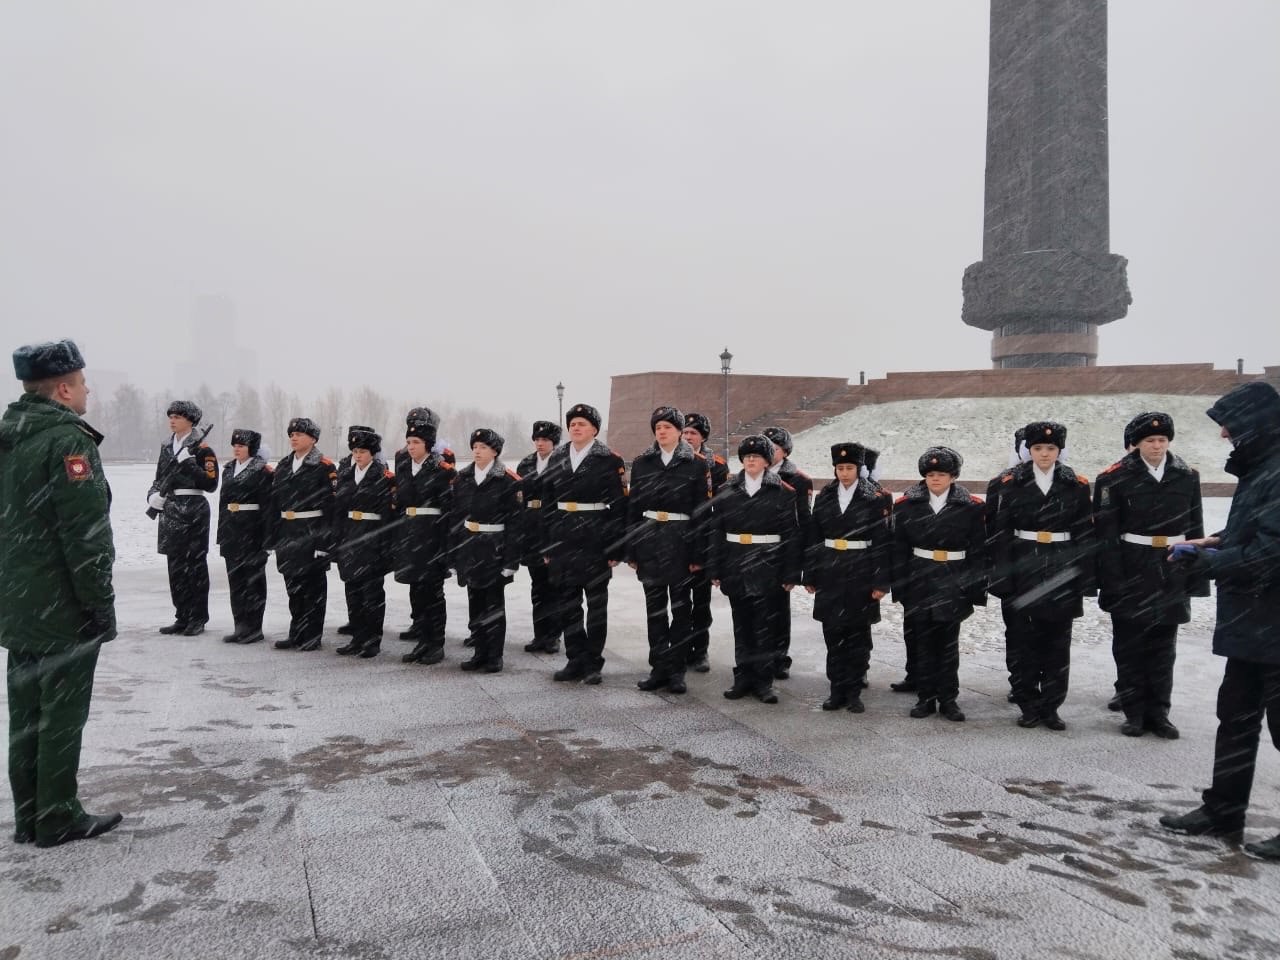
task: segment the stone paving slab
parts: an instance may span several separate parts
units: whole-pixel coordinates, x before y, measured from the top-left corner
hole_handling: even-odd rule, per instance
[[[528,597],[522,579],[509,593],[512,630],[504,674],[474,676],[456,667],[468,654],[452,627],[446,663],[428,668],[398,662],[411,645],[389,638],[375,661],[338,659],[331,629],[323,651],[307,654],[221,644],[219,624],[202,638],[159,638],[167,596],[162,570],[132,569],[120,576],[122,636],[103,652],[85,746],[81,792],[92,810],[122,809],[126,822],[113,835],[48,851],[9,844],[0,847],[0,960],[36,958],[519,958],[744,958],[883,957],[1268,958],[1280,955],[1280,873],[1219,842],[1169,836],[1154,825],[1159,813],[1192,808],[1209,775],[1219,661],[1207,652],[1211,617],[1201,605],[1180,640],[1174,715],[1182,740],[1124,739],[1104,706],[1114,673],[1105,643],[1076,645],[1065,733],[1016,728],[998,638],[978,637],[961,659],[964,724],[906,717],[912,699],[887,691],[901,669],[901,644],[892,621],[878,627],[866,714],[825,713],[820,631],[797,601],[793,640],[797,667],[777,706],[723,699],[732,650],[727,607],[717,598],[711,674],[690,674],[686,696],[637,692],[646,661],[643,597],[627,572],[613,583],[606,683],[596,689],[550,681],[564,657],[523,654]],[[1263,742],[1249,836],[1280,831],[1280,763]],[[464,623],[465,595],[448,585],[451,622]],[[215,571],[213,609],[226,610],[225,582]],[[394,617],[403,615],[403,587],[388,585]],[[329,624],[341,620],[341,591],[333,584]],[[281,635],[284,618],[273,606],[267,632]]]

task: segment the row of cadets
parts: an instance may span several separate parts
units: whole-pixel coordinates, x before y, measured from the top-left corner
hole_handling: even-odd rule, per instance
[[[693,576],[703,569],[698,533],[711,492],[710,473],[707,460],[682,438],[686,417],[672,405],[654,409],[650,421],[655,443],[631,463],[625,558],[635,571],[644,591],[649,652],[650,675],[637,683],[640,690],[655,691],[665,688],[675,694],[686,693],[685,672],[689,657],[688,649],[693,628],[692,611]]]

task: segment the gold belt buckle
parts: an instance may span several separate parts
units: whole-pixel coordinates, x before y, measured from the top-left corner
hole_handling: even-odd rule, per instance
[[[948,551],[940,549],[936,549],[932,551],[932,560],[942,562],[948,560]]]
[[[469,521],[465,521],[465,526],[467,530],[474,533],[479,531],[479,524],[476,522],[468,520]]]
[[[238,511],[240,507],[240,503],[233,503],[228,503],[228,510],[233,513]]]
[[[656,519],[661,522],[666,522],[669,518],[668,512],[664,511],[656,511]]]
[[[290,520],[295,520],[295,512],[291,510],[285,511],[285,519]]]
[[[565,508],[566,512],[576,512],[578,508],[577,502],[565,502]]]
[[[363,512],[356,510],[358,511],[352,511],[351,516],[353,520],[359,521],[363,519]]]
[[[1166,548],[1168,545],[1168,536],[1163,535],[1152,536],[1152,546],[1158,548]]]
[[[536,499],[527,501],[526,508],[541,508],[541,501]]]
[[[747,545],[752,545],[752,534],[739,534],[739,540],[740,544]]]
[[[848,549],[848,544],[846,539],[838,538],[833,541],[834,548],[838,551],[843,551]]]
[[[1038,531],[1036,534],[1036,542],[1041,543],[1049,543],[1053,542],[1052,531]]]
[[[413,506],[406,507],[406,515],[410,517],[415,517],[417,514],[417,507]]]

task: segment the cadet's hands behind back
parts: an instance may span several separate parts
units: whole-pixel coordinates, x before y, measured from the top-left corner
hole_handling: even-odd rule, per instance
[[[97,610],[84,610],[83,615],[83,620],[79,630],[81,639],[86,642],[105,643],[116,638],[117,632],[115,613],[113,607]]]

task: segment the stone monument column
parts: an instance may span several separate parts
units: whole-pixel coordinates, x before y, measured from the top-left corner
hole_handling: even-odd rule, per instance
[[[1125,258],[1109,252],[1109,211],[1106,0],[991,0],[989,87],[983,257],[964,271],[962,320],[967,324],[993,332],[991,356],[995,367],[1094,365],[1097,355],[1097,326],[1124,317],[1132,299],[1127,286]]]

